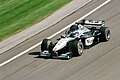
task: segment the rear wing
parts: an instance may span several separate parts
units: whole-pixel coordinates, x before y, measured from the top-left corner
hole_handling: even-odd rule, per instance
[[[80,24],[84,26],[88,27],[92,26],[90,27],[104,27],[105,25],[105,21],[103,20],[95,20],[83,19],[85,20],[81,20],[80,23]]]

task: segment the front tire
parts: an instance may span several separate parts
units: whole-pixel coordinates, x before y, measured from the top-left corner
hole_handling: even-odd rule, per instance
[[[51,40],[49,39],[44,39],[42,42],[41,47],[41,51],[49,50],[47,51],[51,52],[52,50],[52,48],[53,44]]]
[[[70,42],[69,47],[70,52],[72,52],[73,56],[81,56],[83,52],[83,43],[79,41],[73,41],[75,42]]]

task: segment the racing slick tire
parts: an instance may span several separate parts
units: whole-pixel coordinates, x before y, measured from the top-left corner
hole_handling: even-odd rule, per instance
[[[50,52],[52,51],[52,48],[53,44],[51,40],[49,39],[44,39],[42,42],[41,47],[41,51],[45,51],[46,50]]]
[[[102,27],[100,30],[101,34],[100,35],[100,40],[101,42],[105,42],[109,40],[111,36],[110,31],[108,27]]]
[[[81,56],[83,52],[83,43],[79,41],[73,41],[75,42],[70,42],[69,44],[69,48],[70,52],[74,55],[72,56]]]

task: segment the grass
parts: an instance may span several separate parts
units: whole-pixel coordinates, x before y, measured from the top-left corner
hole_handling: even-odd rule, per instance
[[[43,19],[54,12],[55,11],[72,0],[0,0],[0,41],[1,41],[14,34],[30,26],[31,25],[36,23]]]

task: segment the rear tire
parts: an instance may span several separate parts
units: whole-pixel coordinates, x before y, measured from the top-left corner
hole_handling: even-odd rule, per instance
[[[73,41],[75,42],[70,42],[69,47],[70,52],[72,52],[73,56],[81,56],[83,52],[83,43],[79,41]]]
[[[105,42],[109,40],[111,36],[110,31],[108,27],[102,27],[100,30],[101,34],[100,35],[100,40],[101,42]]]

